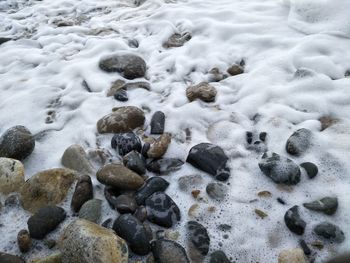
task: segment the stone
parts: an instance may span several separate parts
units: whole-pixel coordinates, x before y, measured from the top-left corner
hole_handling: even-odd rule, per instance
[[[97,179],[100,183],[122,190],[136,190],[142,186],[144,182],[143,178],[121,164],[108,164],[103,167],[97,172]]]
[[[129,132],[127,133],[121,133],[115,134],[112,138],[111,143],[111,147],[116,150],[119,154],[119,155],[123,156],[127,154],[132,151],[135,151],[140,152],[142,147],[141,141],[138,136],[134,133],[133,132]]]
[[[322,212],[325,214],[329,215],[333,215],[337,210],[338,206],[338,199],[335,197],[324,197],[322,199],[308,203],[304,203],[303,206],[308,209],[310,210]]]
[[[142,127],[145,121],[145,117],[143,111],[137,107],[131,106],[121,107],[115,108],[113,112],[107,115],[100,119],[97,123],[97,129],[99,133],[120,133],[132,131],[134,128]]]
[[[288,210],[287,211],[285,214],[284,219],[286,226],[288,227],[290,231],[298,235],[303,235],[306,226],[306,222],[300,217],[298,209],[299,208],[298,206],[294,206]]]
[[[59,247],[62,254],[62,262],[77,263],[128,263],[128,247],[125,241],[116,235],[113,230],[107,229],[92,222],[82,219],[78,219],[69,224],[64,230],[60,238]]]
[[[17,242],[19,249],[22,253],[25,253],[29,251],[31,247],[31,238],[28,231],[26,230],[20,230],[18,233],[17,238]]]
[[[202,225],[195,221],[189,221],[187,224],[187,229],[189,240],[189,242],[193,245],[196,250],[200,252],[200,254],[204,256],[208,254],[210,243],[210,238],[208,234],[207,229]]]
[[[179,244],[173,241],[161,238],[151,243],[151,247],[155,262],[160,263],[190,263],[190,262],[186,253],[185,249]]]
[[[162,134],[164,133],[165,121],[165,115],[164,113],[160,111],[157,111],[153,114],[150,125],[151,127],[151,134]]]
[[[114,95],[114,98],[119,101],[124,102],[128,101],[128,98],[127,91],[123,89],[119,89]]]
[[[163,45],[164,48],[180,47],[182,46],[193,37],[191,35],[189,32],[188,32],[181,34],[177,33],[173,34]]]
[[[262,172],[268,177],[272,179],[275,183],[279,184],[294,185],[298,184],[300,181],[300,176],[301,174],[299,166],[292,161],[292,160],[274,153],[270,154],[268,153],[264,153],[260,162],[259,163],[259,167]]]
[[[1,37],[0,38],[0,45],[7,42],[13,40],[11,38]]]
[[[121,214],[129,213],[133,213],[136,211],[137,205],[134,197],[128,195],[122,194],[123,195],[119,195],[115,200],[116,207],[117,211]]]
[[[152,177],[148,179],[147,179],[141,188],[138,189],[135,194],[135,199],[138,205],[142,205],[144,204],[146,199],[154,193],[157,192],[164,192],[167,188],[169,186],[169,182],[168,182],[164,179],[160,177]]]
[[[312,251],[311,250],[305,241],[306,240],[301,239],[300,241],[299,239],[299,244],[303,251],[306,256],[311,255]]]
[[[345,254],[338,256],[334,257],[326,262],[327,263],[349,263],[350,261],[350,253],[345,253]],[[350,77],[350,73],[349,71],[349,75]]]
[[[120,89],[124,89],[123,87],[125,83],[125,81],[119,79],[113,82],[111,87],[108,91],[107,93],[107,97],[114,96]]]
[[[22,126],[15,126],[10,128],[4,132],[0,138],[0,157],[12,158],[13,159],[22,160],[28,157],[33,151],[35,147],[35,139],[31,133],[26,127]]]
[[[113,226],[113,230],[117,233],[117,235],[126,240],[129,245],[130,249],[136,254],[141,255],[147,255],[150,251],[150,242],[151,240],[148,235],[145,226],[136,218],[133,215],[127,214],[118,217],[118,219],[114,222]]]
[[[130,82],[123,85],[123,89],[127,90],[132,89],[144,89],[148,91],[152,90],[151,89],[151,87],[149,83],[144,81],[139,81],[137,82]]]
[[[222,181],[226,181],[230,175],[230,171],[227,165],[228,158],[222,149],[218,146],[208,143],[202,143],[192,147],[189,153],[186,161],[195,167],[214,176],[217,180]]]
[[[116,209],[117,203],[117,198],[120,194],[121,196],[121,191],[109,186],[106,186],[104,190],[104,195],[107,201],[112,209]]]
[[[21,190],[21,197],[20,197],[22,206],[24,209],[34,213],[39,209],[47,205],[54,205],[59,203],[63,201],[66,197],[68,191],[73,183],[77,177],[76,173],[72,170],[63,168],[58,168],[54,169],[51,169],[40,172],[34,175],[28,180],[26,181]]]
[[[56,253],[52,254],[46,257],[32,261],[31,263],[62,263],[62,254],[60,253]]]
[[[83,174],[92,174],[93,170],[92,166],[89,161],[86,153],[82,146],[78,145],[79,144],[74,144],[66,149],[61,159],[61,164],[67,168],[74,170]]]
[[[223,200],[226,196],[228,191],[228,187],[225,185],[221,183],[217,183],[216,182],[212,183],[209,183],[206,188],[206,191],[208,195],[212,198],[216,200]]]
[[[233,65],[227,69],[227,73],[228,73],[232,76],[237,76],[235,75],[243,74],[244,72],[244,67],[240,65],[235,64]]]
[[[29,218],[27,222],[29,231],[31,237],[35,239],[43,239],[47,234],[56,229],[56,228],[66,217],[66,213],[63,208],[55,206],[50,205],[39,209],[36,213]]]
[[[311,144],[312,132],[307,129],[303,128],[296,131],[291,135],[287,141],[286,146],[286,150],[289,154],[294,155],[299,155],[303,153],[309,148]]]
[[[337,243],[341,243],[345,240],[345,236],[343,231],[337,226],[331,223],[327,222],[323,222],[315,226],[313,231],[320,237],[322,237],[327,240],[336,242]]]
[[[193,189],[201,187],[201,186],[203,183],[203,179],[200,175],[196,174],[197,175],[191,175],[183,176],[178,179],[178,183],[179,189],[186,192],[190,192]]]
[[[135,217],[142,222],[146,221],[147,217],[147,211],[146,207],[142,206],[139,206],[136,210],[134,214]]]
[[[147,152],[147,156],[150,158],[161,158],[166,152],[170,143],[171,143],[171,135],[168,133],[164,133],[153,143],[151,144],[149,149]]]
[[[333,117],[329,116],[324,116],[318,119],[321,124],[321,131],[323,131],[328,128],[334,125],[338,122],[339,122],[339,120]]]
[[[184,162],[179,159],[173,158],[161,158],[163,159],[158,159],[151,162],[147,164],[147,170],[154,173],[162,175],[166,175],[172,172],[174,172],[180,169],[184,163]]]
[[[24,168],[23,164],[19,161],[14,159],[8,158],[0,158],[0,193],[7,195],[8,194],[12,192],[18,192],[21,188],[25,182],[24,169]]]
[[[91,177],[87,175],[82,175],[84,176],[81,176],[76,185],[75,190],[73,194],[71,202],[71,206],[74,212],[78,212],[83,204],[89,200],[93,198],[93,188],[92,184]]]
[[[102,200],[98,199],[91,199],[84,203],[79,211],[79,218],[88,220],[95,223],[99,223],[101,216],[102,204]]]
[[[16,193],[14,194],[12,194],[7,197],[5,201],[5,206],[8,207],[19,207],[20,205],[20,195]]]
[[[0,252],[0,262],[3,263],[26,263],[23,259],[17,256],[9,254],[2,252]]]
[[[155,192],[150,196],[146,199],[145,204],[147,211],[147,217],[149,221],[160,226],[167,228],[171,227],[181,219],[179,207],[176,204],[169,196],[162,192]]]
[[[299,165],[303,168],[304,168],[309,178],[312,179],[318,174],[318,167],[314,164],[310,162],[305,162]]]
[[[228,77],[227,76],[227,75],[220,72],[221,71],[217,68],[213,68],[208,72],[209,74],[208,81],[211,82],[218,82]]]
[[[198,84],[197,85],[191,86],[186,89],[186,95],[189,101],[191,102],[197,99],[201,100],[205,102],[214,102],[217,94],[216,88],[212,86],[208,83],[206,82],[202,82]]]
[[[265,212],[259,209],[256,209],[254,210],[256,215],[257,215],[262,219],[263,219],[269,215]]]
[[[210,259],[209,263],[231,263],[231,261],[229,260],[224,252],[219,250],[214,252],[210,255]]]
[[[302,249],[298,248],[294,248],[296,249],[290,249],[281,251],[278,257],[278,263],[306,263],[308,262],[305,257]]]
[[[101,59],[99,63],[99,67],[104,71],[109,72],[117,72],[121,74],[124,78],[128,79],[132,79],[144,77],[147,69],[146,63],[141,57],[134,54],[128,53],[118,53]]]
[[[145,174],[146,170],[146,166],[145,161],[138,152],[134,151],[132,151],[123,157],[123,162],[126,167],[140,175],[141,175]]]

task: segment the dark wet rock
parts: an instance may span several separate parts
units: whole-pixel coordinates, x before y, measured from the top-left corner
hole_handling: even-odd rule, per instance
[[[149,221],[160,226],[168,228],[172,227],[176,223],[181,219],[179,207],[176,204],[169,196],[162,192],[156,192],[146,199],[145,203],[147,211],[147,217]]]
[[[142,223],[136,218],[133,215],[127,214],[118,217],[118,219],[114,222],[113,226],[113,230],[117,233],[117,235],[126,240],[129,245],[130,249],[136,254],[141,255],[147,255],[150,251],[150,242],[151,240],[148,235],[146,229]]]
[[[0,45],[7,42],[13,40],[11,38],[1,37],[0,38]]]
[[[84,203],[79,211],[79,218],[88,220],[95,223],[99,223],[101,216],[102,204],[102,200],[98,199],[92,199]]]
[[[228,179],[230,175],[230,171],[227,165],[228,158],[222,149],[218,146],[208,143],[202,143],[192,147],[190,151],[186,161],[195,167],[210,174],[214,176],[217,180],[224,181]]]
[[[309,147],[311,143],[312,133],[310,130],[303,128],[296,131],[291,135],[287,141],[286,146],[286,151],[290,154],[295,155],[299,155],[305,152]]]
[[[206,82],[202,82],[196,85],[192,86],[191,86],[186,89],[186,95],[189,101],[191,102],[197,99],[199,99],[205,102],[214,102],[217,94],[216,88],[212,86],[208,83]]]
[[[143,126],[144,122],[145,122],[145,118],[144,114],[142,110],[136,107],[132,106],[127,106],[123,107],[119,107],[112,110],[114,111],[100,119],[97,123],[97,129],[99,133],[120,133],[132,131],[134,129]]]
[[[298,235],[302,235],[304,232],[306,226],[306,222],[300,217],[298,209],[300,207],[296,206],[294,206],[288,210],[285,214],[284,219],[286,225],[289,229],[292,232]]]
[[[20,230],[17,236],[17,242],[19,249],[22,253],[25,253],[29,251],[31,246],[31,238],[28,231],[26,230]]]
[[[335,197],[326,197],[319,200],[312,202],[303,204],[304,207],[311,210],[316,211],[322,212],[328,215],[333,215],[336,211],[338,207],[338,199]]]
[[[116,209],[117,203],[117,198],[120,194],[121,196],[121,191],[113,188],[114,187],[106,186],[104,190],[104,195],[107,201],[111,207],[112,209]]]
[[[195,174],[197,175],[189,175],[180,177],[178,180],[179,189],[183,191],[189,192],[190,191],[201,186],[203,182],[203,177],[202,179],[201,175]]]
[[[278,197],[277,200],[280,204],[285,205],[286,203],[282,198]]]
[[[150,158],[161,158],[166,152],[170,143],[171,143],[171,135],[168,133],[163,133],[154,143],[150,144],[150,147],[148,151],[147,152],[147,157]]]
[[[0,158],[0,193],[7,195],[8,194],[12,192],[18,192],[21,188],[25,182],[24,169],[24,168],[23,164],[19,161],[14,159],[8,158]]]
[[[119,195],[115,200],[116,206],[117,211],[121,214],[130,213],[134,213],[137,207],[137,205],[134,197],[127,195],[121,194],[123,195]]]
[[[146,199],[154,193],[157,192],[162,192],[166,190],[169,185],[169,182],[168,182],[164,179],[160,177],[151,177],[145,181],[144,185],[139,189],[137,191],[135,194],[135,199],[138,205],[142,205],[144,204]]]
[[[259,167],[262,172],[276,183],[280,184],[293,185],[297,184],[300,180],[300,174],[301,174],[299,166],[290,159],[281,156],[275,153],[269,154],[264,152],[262,159],[259,163]]]
[[[8,207],[18,207],[20,204],[20,198],[19,194],[15,193],[16,194],[12,194],[7,197],[5,201],[5,206]]]
[[[140,176],[124,166],[120,164],[108,164],[103,167],[97,172],[97,180],[101,183],[113,187],[117,189],[126,190],[137,190],[143,185],[144,181]]]
[[[119,155],[123,156],[134,150],[138,152],[140,152],[142,147],[141,141],[138,136],[134,133],[133,132],[129,132],[127,133],[119,133],[114,135],[111,141],[111,147],[115,149],[119,154]]]
[[[210,259],[209,263],[231,263],[231,261],[229,260],[224,252],[219,250],[214,252],[210,255]]]
[[[155,173],[165,175],[178,170],[181,169],[181,168],[184,163],[184,162],[179,159],[173,158],[163,158],[161,159],[155,160],[147,164],[147,170]]]
[[[114,98],[119,101],[124,102],[128,101],[128,98],[127,91],[123,89],[118,90],[114,95]]]
[[[228,187],[225,185],[221,183],[217,183],[216,182],[212,183],[209,183],[206,188],[206,191],[208,195],[212,198],[216,200],[223,200],[227,194],[228,190]]]
[[[337,226],[331,223],[327,222],[325,222],[318,224],[314,229],[314,231],[317,235],[326,239],[332,241],[339,243],[343,242],[345,240],[345,236],[343,231]]]
[[[9,254],[2,252],[0,252],[0,262],[3,263],[26,263],[23,259],[17,256]],[[1,38],[0,40],[1,42]]]
[[[219,230],[222,231],[227,232],[225,231],[230,231],[232,228],[233,227],[227,224],[220,224],[218,227]]]
[[[309,247],[306,243],[305,240],[301,239],[299,242],[300,246],[302,249],[305,255],[311,255],[311,251]]]
[[[37,211],[34,215],[29,218],[27,222],[29,231],[31,237],[37,239],[43,239],[47,234],[56,229],[56,228],[66,217],[66,213],[63,208],[55,206],[45,206]]]
[[[84,175],[82,176],[81,176],[76,185],[75,190],[73,194],[71,202],[71,206],[74,212],[78,212],[83,204],[89,200],[93,198],[93,189],[92,182],[90,176]]]
[[[179,47],[183,46],[186,42],[190,40],[192,37],[190,33],[186,32],[187,33],[181,34],[176,33],[171,36],[163,45],[164,48]]]
[[[35,145],[35,141],[33,136],[27,128],[23,126],[14,126],[4,132],[0,138],[0,157],[13,158],[13,159],[22,160],[29,156],[33,152]]]
[[[267,133],[265,132],[261,132],[259,135],[259,139],[264,142],[266,141]]]
[[[112,218],[108,218],[108,219],[104,221],[101,225],[103,227],[108,228],[112,228],[111,225],[111,224],[113,221],[113,219]]]
[[[101,59],[99,63],[99,67],[103,70],[107,72],[117,72],[127,79],[133,79],[137,78],[144,77],[146,72],[146,64],[144,60],[140,57],[136,55],[132,54],[124,54],[120,53],[122,54],[117,54]]]
[[[253,133],[249,131],[247,131],[246,134],[246,140],[248,144],[251,144],[253,140]]]
[[[195,221],[189,221],[187,224],[187,229],[189,236],[189,240],[196,249],[203,255],[207,255],[209,250],[210,243],[210,239],[207,231],[205,227],[197,222]]]
[[[140,175],[145,174],[146,170],[146,166],[145,161],[138,152],[134,151],[131,151],[131,152],[124,156],[123,158],[123,162],[126,167]]]
[[[147,153],[150,148],[150,143],[147,142],[145,143],[144,144],[141,151],[141,155],[146,158],[148,158],[148,154]]]
[[[163,112],[159,111],[158,111],[153,114],[150,125],[151,127],[151,134],[162,134],[164,133],[165,119],[165,115]]]
[[[147,218],[147,211],[146,207],[142,206],[139,206],[136,210],[134,214],[135,217],[142,222],[144,222]]]
[[[157,263],[190,263],[190,262],[186,253],[185,249],[179,244],[173,241],[161,238],[151,243],[151,247],[154,258]]]
[[[66,149],[61,159],[61,161],[62,165],[70,169],[75,170],[83,174],[92,174],[93,169],[92,166],[89,161],[86,153],[82,146],[78,145],[79,144],[74,144]]]
[[[309,178],[312,179],[318,174],[318,167],[314,164],[310,162],[305,162],[299,165],[303,168],[304,168]]]
[[[244,73],[244,67],[241,65],[233,64],[235,65],[233,65],[227,69],[227,73],[228,73],[232,76],[234,76]]]

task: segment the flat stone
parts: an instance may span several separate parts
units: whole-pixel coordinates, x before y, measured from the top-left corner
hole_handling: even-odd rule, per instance
[[[338,199],[335,197],[326,197],[319,200],[308,203],[304,203],[303,206],[308,209],[310,210],[322,212],[325,214],[329,215],[333,215],[337,210],[338,206]]]
[[[331,223],[328,222],[324,222],[319,224],[314,227],[314,232],[319,236],[330,241],[333,241],[337,243],[341,243],[345,240],[345,236],[343,231],[337,226]]]

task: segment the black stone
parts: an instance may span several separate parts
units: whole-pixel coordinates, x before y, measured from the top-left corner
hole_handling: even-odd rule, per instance
[[[108,219],[104,221],[101,225],[102,226],[106,228],[112,228],[110,226],[112,222],[112,218],[108,218]]]
[[[151,125],[151,134],[162,134],[164,133],[165,119],[165,114],[163,113],[164,112],[158,111],[153,114],[150,125]]]
[[[309,255],[311,254],[311,250],[310,249],[306,243],[302,238],[299,242],[300,246],[302,249],[305,255]]]
[[[284,200],[278,197],[277,200],[280,204],[285,205],[286,204]]]
[[[124,102],[128,101],[127,91],[123,89],[120,89],[114,94],[114,98],[119,101]]]
[[[207,231],[205,227],[197,222],[195,221],[189,221],[187,224],[187,228],[189,236],[189,240],[200,253],[204,256],[208,254],[210,243],[210,239]]]
[[[312,179],[318,174],[318,167],[314,164],[310,162],[305,162],[299,165],[304,168],[309,178]]]
[[[92,182],[90,176],[86,175],[82,175],[76,185],[74,193],[71,202],[71,206],[74,212],[79,212],[80,209],[83,204],[87,201],[91,199],[93,199],[93,189]]]
[[[150,148],[150,143],[144,143],[144,144],[141,151],[141,155],[146,158],[148,158],[148,154],[147,153]]]
[[[0,262],[3,263],[25,263],[25,261],[21,258],[17,256],[9,254],[2,252],[0,252]]]
[[[116,209],[117,205],[117,197],[122,194],[121,193],[120,191],[108,186],[104,188],[104,195],[107,201],[111,207],[112,209]]]
[[[251,144],[253,139],[253,133],[249,131],[247,131],[246,134],[246,139],[248,144]]]
[[[160,177],[151,177],[145,181],[144,185],[139,189],[137,191],[135,194],[135,199],[138,205],[142,205],[144,204],[146,199],[154,193],[157,192],[161,191],[165,191],[169,185],[169,182],[168,182],[164,179]]]
[[[325,222],[318,224],[314,229],[314,231],[317,235],[326,239],[332,241],[339,243],[343,242],[345,240],[345,236],[343,231],[337,226],[331,223],[327,222]]]
[[[133,132],[129,132],[127,133],[119,133],[114,135],[111,141],[111,147],[117,150],[119,154],[119,155],[123,156],[134,150],[138,152],[140,152],[142,147],[141,141],[138,136],[134,133]]]
[[[267,134],[266,132],[261,132],[259,135],[259,139],[263,142],[267,141],[266,140]]]
[[[0,37],[0,45],[7,42],[13,40],[10,38]]]
[[[231,263],[231,261],[229,260],[224,252],[219,250],[214,252],[210,255],[210,259],[209,263]]]
[[[56,228],[66,217],[66,213],[63,208],[55,206],[45,206],[37,211],[34,215],[29,218],[27,223],[29,231],[31,237],[37,239],[42,239],[50,232],[56,229]]]
[[[144,160],[139,153],[135,151],[131,151],[131,152],[124,156],[123,161],[124,165],[131,170],[141,175],[146,173],[146,165]]]
[[[289,229],[292,232],[298,235],[303,235],[306,226],[306,222],[300,217],[298,209],[298,206],[294,206],[288,210],[287,211],[285,214],[284,219],[286,225]]]
[[[179,244],[173,241],[161,238],[151,243],[151,247],[155,262],[160,263],[190,263],[190,262],[186,253],[185,249]]]
[[[134,216],[142,222],[144,222],[147,218],[147,211],[146,207],[142,206],[139,206],[136,210],[134,214]]]
[[[326,197],[319,200],[312,202],[303,204],[304,207],[311,210],[316,211],[322,212],[328,215],[332,215],[337,211],[338,205],[338,199],[335,197]]]
[[[206,188],[206,191],[208,195],[212,198],[216,200],[223,200],[227,194],[228,190],[228,187],[225,185],[221,183],[217,183],[216,182],[212,183],[209,183]]]
[[[137,205],[135,200],[134,197],[127,195],[126,195],[122,194],[124,195],[120,195],[115,199],[116,207],[117,211],[121,214],[129,213],[133,213],[136,211]]]
[[[156,160],[155,160],[147,164],[147,170],[155,173],[164,175],[176,171],[180,169],[184,163],[184,162],[179,159],[173,158],[164,158]]]
[[[303,128],[296,131],[291,135],[287,141],[286,146],[286,150],[289,154],[294,155],[299,155],[305,152],[309,147],[311,143],[310,142],[312,136],[312,132],[307,129]]]

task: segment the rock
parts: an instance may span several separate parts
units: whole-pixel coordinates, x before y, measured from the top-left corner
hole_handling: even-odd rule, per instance
[[[99,63],[99,67],[104,71],[109,72],[117,72],[121,74],[124,78],[128,79],[132,79],[144,77],[146,72],[146,64],[144,60],[140,57],[136,55],[132,54],[128,54],[118,53],[120,54],[115,54],[101,59]]]
[[[219,250],[214,252],[210,255],[210,259],[209,263],[231,263],[231,261],[229,260],[224,252]]]
[[[24,168],[23,164],[19,161],[14,159],[6,158],[0,158],[0,193],[7,195],[8,194],[12,192],[18,192],[21,188],[25,181],[24,178]]]
[[[121,196],[121,191],[113,188],[114,187],[106,186],[104,190],[104,195],[105,197],[112,209],[116,209],[117,203],[117,198],[120,194]]]
[[[195,167],[214,176],[218,181],[224,181],[228,179],[230,175],[229,169],[227,165],[228,158],[222,149],[218,146],[208,143],[202,143],[192,147],[190,151],[186,161]]]
[[[201,191],[199,190],[193,190],[192,189],[191,194],[195,199],[198,198],[199,194],[200,196]]]
[[[328,128],[334,125],[338,122],[339,122],[339,120],[330,116],[324,116],[320,118],[319,117],[319,121],[321,124],[321,131],[323,131]]]
[[[134,214],[134,215],[139,221],[144,222],[147,218],[147,211],[146,207],[142,206],[139,206],[136,210]]]
[[[259,167],[262,172],[276,183],[278,184],[295,185],[300,182],[300,176],[301,172],[297,164],[296,164],[290,159],[281,156],[275,153],[269,154],[264,152],[262,159],[259,163]]]
[[[33,175],[30,179],[26,181],[21,190],[21,204],[24,209],[34,213],[39,209],[47,205],[54,205],[62,202],[65,198],[69,189],[72,184],[76,179],[76,173],[72,170],[61,168],[57,168],[43,171]]]
[[[97,172],[97,180],[101,183],[113,187],[117,189],[126,190],[136,190],[142,186],[145,181],[137,174],[120,164],[108,164],[103,167]]]
[[[308,262],[305,257],[302,249],[298,248],[294,248],[296,249],[290,249],[281,251],[278,257],[278,263],[306,263]]]
[[[79,218],[88,220],[95,223],[99,223],[101,216],[102,204],[102,200],[98,199],[92,199],[84,203],[79,211]]]
[[[141,81],[137,82],[130,82],[123,85],[123,89],[127,90],[132,89],[140,89],[138,88],[144,89],[150,91],[151,89],[151,87],[149,83],[144,81]]]
[[[172,227],[175,223],[181,219],[179,207],[176,204],[169,196],[162,192],[155,192],[150,196],[146,199],[145,204],[147,211],[147,217],[149,221],[160,226],[168,228]]]
[[[132,106],[121,107],[115,108],[113,112],[105,116],[97,122],[97,129],[99,133],[120,133],[132,131],[135,128],[143,126],[144,122],[145,122],[145,118],[144,114],[142,110],[136,107]]]
[[[63,208],[55,206],[50,205],[39,209],[34,215],[29,218],[27,222],[29,231],[31,237],[37,239],[43,239],[47,234],[56,229],[56,228],[66,217],[66,213]]]
[[[309,247],[305,241],[306,240],[301,239],[300,241],[299,239],[299,244],[303,251],[305,255],[311,255],[311,251]]]
[[[299,165],[304,168],[309,178],[312,179],[318,174],[318,167],[314,164],[310,162],[305,162]]]
[[[56,253],[52,254],[46,257],[32,261],[31,263],[62,263],[62,254],[60,253]]]
[[[147,165],[147,170],[158,174],[165,175],[178,170],[181,169],[181,168],[184,163],[184,162],[179,159],[173,158],[161,158],[163,159],[158,159],[153,161],[148,164]]]
[[[202,82],[196,85],[192,86],[191,86],[186,89],[186,95],[190,102],[195,101],[193,100],[199,99],[205,102],[214,102],[217,94],[216,88],[212,86],[208,83],[206,82]]]
[[[294,155],[299,155],[303,153],[308,149],[310,145],[310,141],[312,136],[312,132],[307,129],[303,128],[296,131],[291,135],[287,141],[286,146],[286,150],[289,154]]]
[[[166,152],[170,143],[171,143],[171,135],[168,133],[164,133],[153,143],[151,144],[149,149],[147,152],[147,156],[150,158],[161,158]]]
[[[117,211],[121,214],[129,213],[133,213],[136,211],[137,205],[134,197],[127,195],[122,194],[124,195],[119,195],[115,200],[116,207]]]
[[[17,256],[9,254],[2,252],[0,252],[0,262],[3,263],[26,263],[23,259]]]
[[[179,244],[173,241],[164,239],[163,238],[155,241],[151,243],[151,247],[155,262],[160,263],[190,263],[190,262],[186,253],[185,249]]]
[[[324,222],[319,224],[314,228],[314,232],[319,236],[331,241],[333,241],[337,243],[341,243],[345,240],[345,236],[343,231],[337,226],[331,223],[327,222]]]
[[[113,230],[107,229],[89,221],[82,219],[78,219],[69,224],[64,230],[60,238],[59,246],[62,254],[62,262],[77,263],[128,263],[128,247],[124,240],[116,235]]]
[[[71,206],[74,212],[78,212],[83,204],[89,200],[93,198],[93,189],[92,182],[90,176],[84,175],[80,177],[80,178],[76,185],[71,202]]]
[[[350,254],[348,253],[338,256],[334,257],[326,262],[327,263],[349,263],[350,261]],[[349,75],[350,77],[350,73],[349,71]]]
[[[197,222],[195,221],[189,221],[187,224],[187,231],[189,235],[189,240],[191,243],[195,248],[197,250],[204,256],[208,254],[210,243],[210,239],[207,231],[205,227]]]
[[[124,89],[123,87],[125,83],[125,81],[119,79],[114,82],[113,82],[111,87],[107,93],[107,97],[114,96],[120,89]]]
[[[13,159],[22,160],[29,156],[33,152],[35,145],[35,141],[33,136],[27,128],[23,126],[14,126],[4,132],[0,138],[0,157],[13,158]]]
[[[28,231],[26,230],[20,230],[17,236],[17,242],[19,249],[22,253],[25,253],[29,251],[31,246],[31,239]]]
[[[189,32],[185,32],[187,33],[181,34],[176,33],[171,36],[163,45],[164,48],[180,47],[182,46],[193,37],[191,35]]]
[[[285,214],[284,219],[286,226],[288,227],[290,231],[298,235],[303,235],[306,226],[306,222],[300,217],[298,209],[299,208],[298,206],[294,206],[288,210],[287,211]]]
[[[1,37],[0,38],[0,45],[7,42],[13,40],[11,38]]]
[[[140,152],[142,147],[141,141],[138,136],[134,133],[133,132],[129,132],[127,133],[119,133],[113,136],[112,140],[111,141],[111,147],[116,150],[119,154],[119,155],[123,156],[127,154],[132,151],[135,151]]]
[[[232,76],[237,76],[235,75],[243,74],[244,72],[244,67],[240,65],[235,64],[233,65],[227,69],[227,73],[228,73]]]
[[[140,175],[145,174],[146,170],[146,165],[144,160],[139,153],[135,151],[132,151],[123,157],[123,162],[126,167]]]
[[[12,194],[7,197],[5,201],[5,206],[8,207],[19,207],[20,203],[20,195],[16,193],[17,194]]]
[[[70,169],[75,170],[83,174],[92,174],[93,170],[92,166],[89,161],[86,153],[82,146],[78,145],[79,144],[74,144],[66,149],[61,159],[61,162],[63,166]]]
[[[256,209],[254,210],[256,215],[257,215],[261,218],[263,219],[269,215],[265,212],[259,209]]]
[[[303,206],[308,209],[316,211],[322,212],[328,215],[333,215],[336,211],[338,207],[338,199],[335,197],[326,197],[319,200],[312,202],[308,203],[304,203]]]
[[[151,134],[162,134],[164,133],[165,119],[165,115],[163,112],[159,111],[158,111],[153,114],[150,125],[151,127]]]
[[[157,192],[162,192],[166,190],[169,185],[169,182],[168,182],[164,179],[160,177],[151,177],[145,181],[144,185],[139,189],[137,191],[135,194],[135,199],[138,205],[142,205],[144,204],[146,199],[154,193]]]
[[[227,194],[228,190],[228,187],[225,185],[221,183],[217,183],[213,182],[215,183],[209,183],[206,188],[206,191],[208,195],[212,198],[216,200],[223,200]]]
[[[197,175],[193,175],[183,176],[178,179],[178,183],[179,189],[186,192],[190,192],[193,189],[197,188],[201,186],[203,182],[203,178],[200,175],[196,174]]]
[[[220,72],[221,71],[217,68],[215,68],[211,69],[208,73],[209,73],[208,81],[211,82],[218,82],[228,77],[227,76],[227,75]]]
[[[113,229],[117,234],[119,236],[127,241],[131,250],[136,254],[141,255],[147,255],[150,251],[150,242],[151,240],[148,235],[146,229],[142,223],[138,219],[133,216],[129,214],[125,214],[118,217],[118,219],[114,222]]]
[[[119,101],[124,102],[128,101],[128,98],[127,91],[123,89],[119,89],[114,95],[114,98]]]

